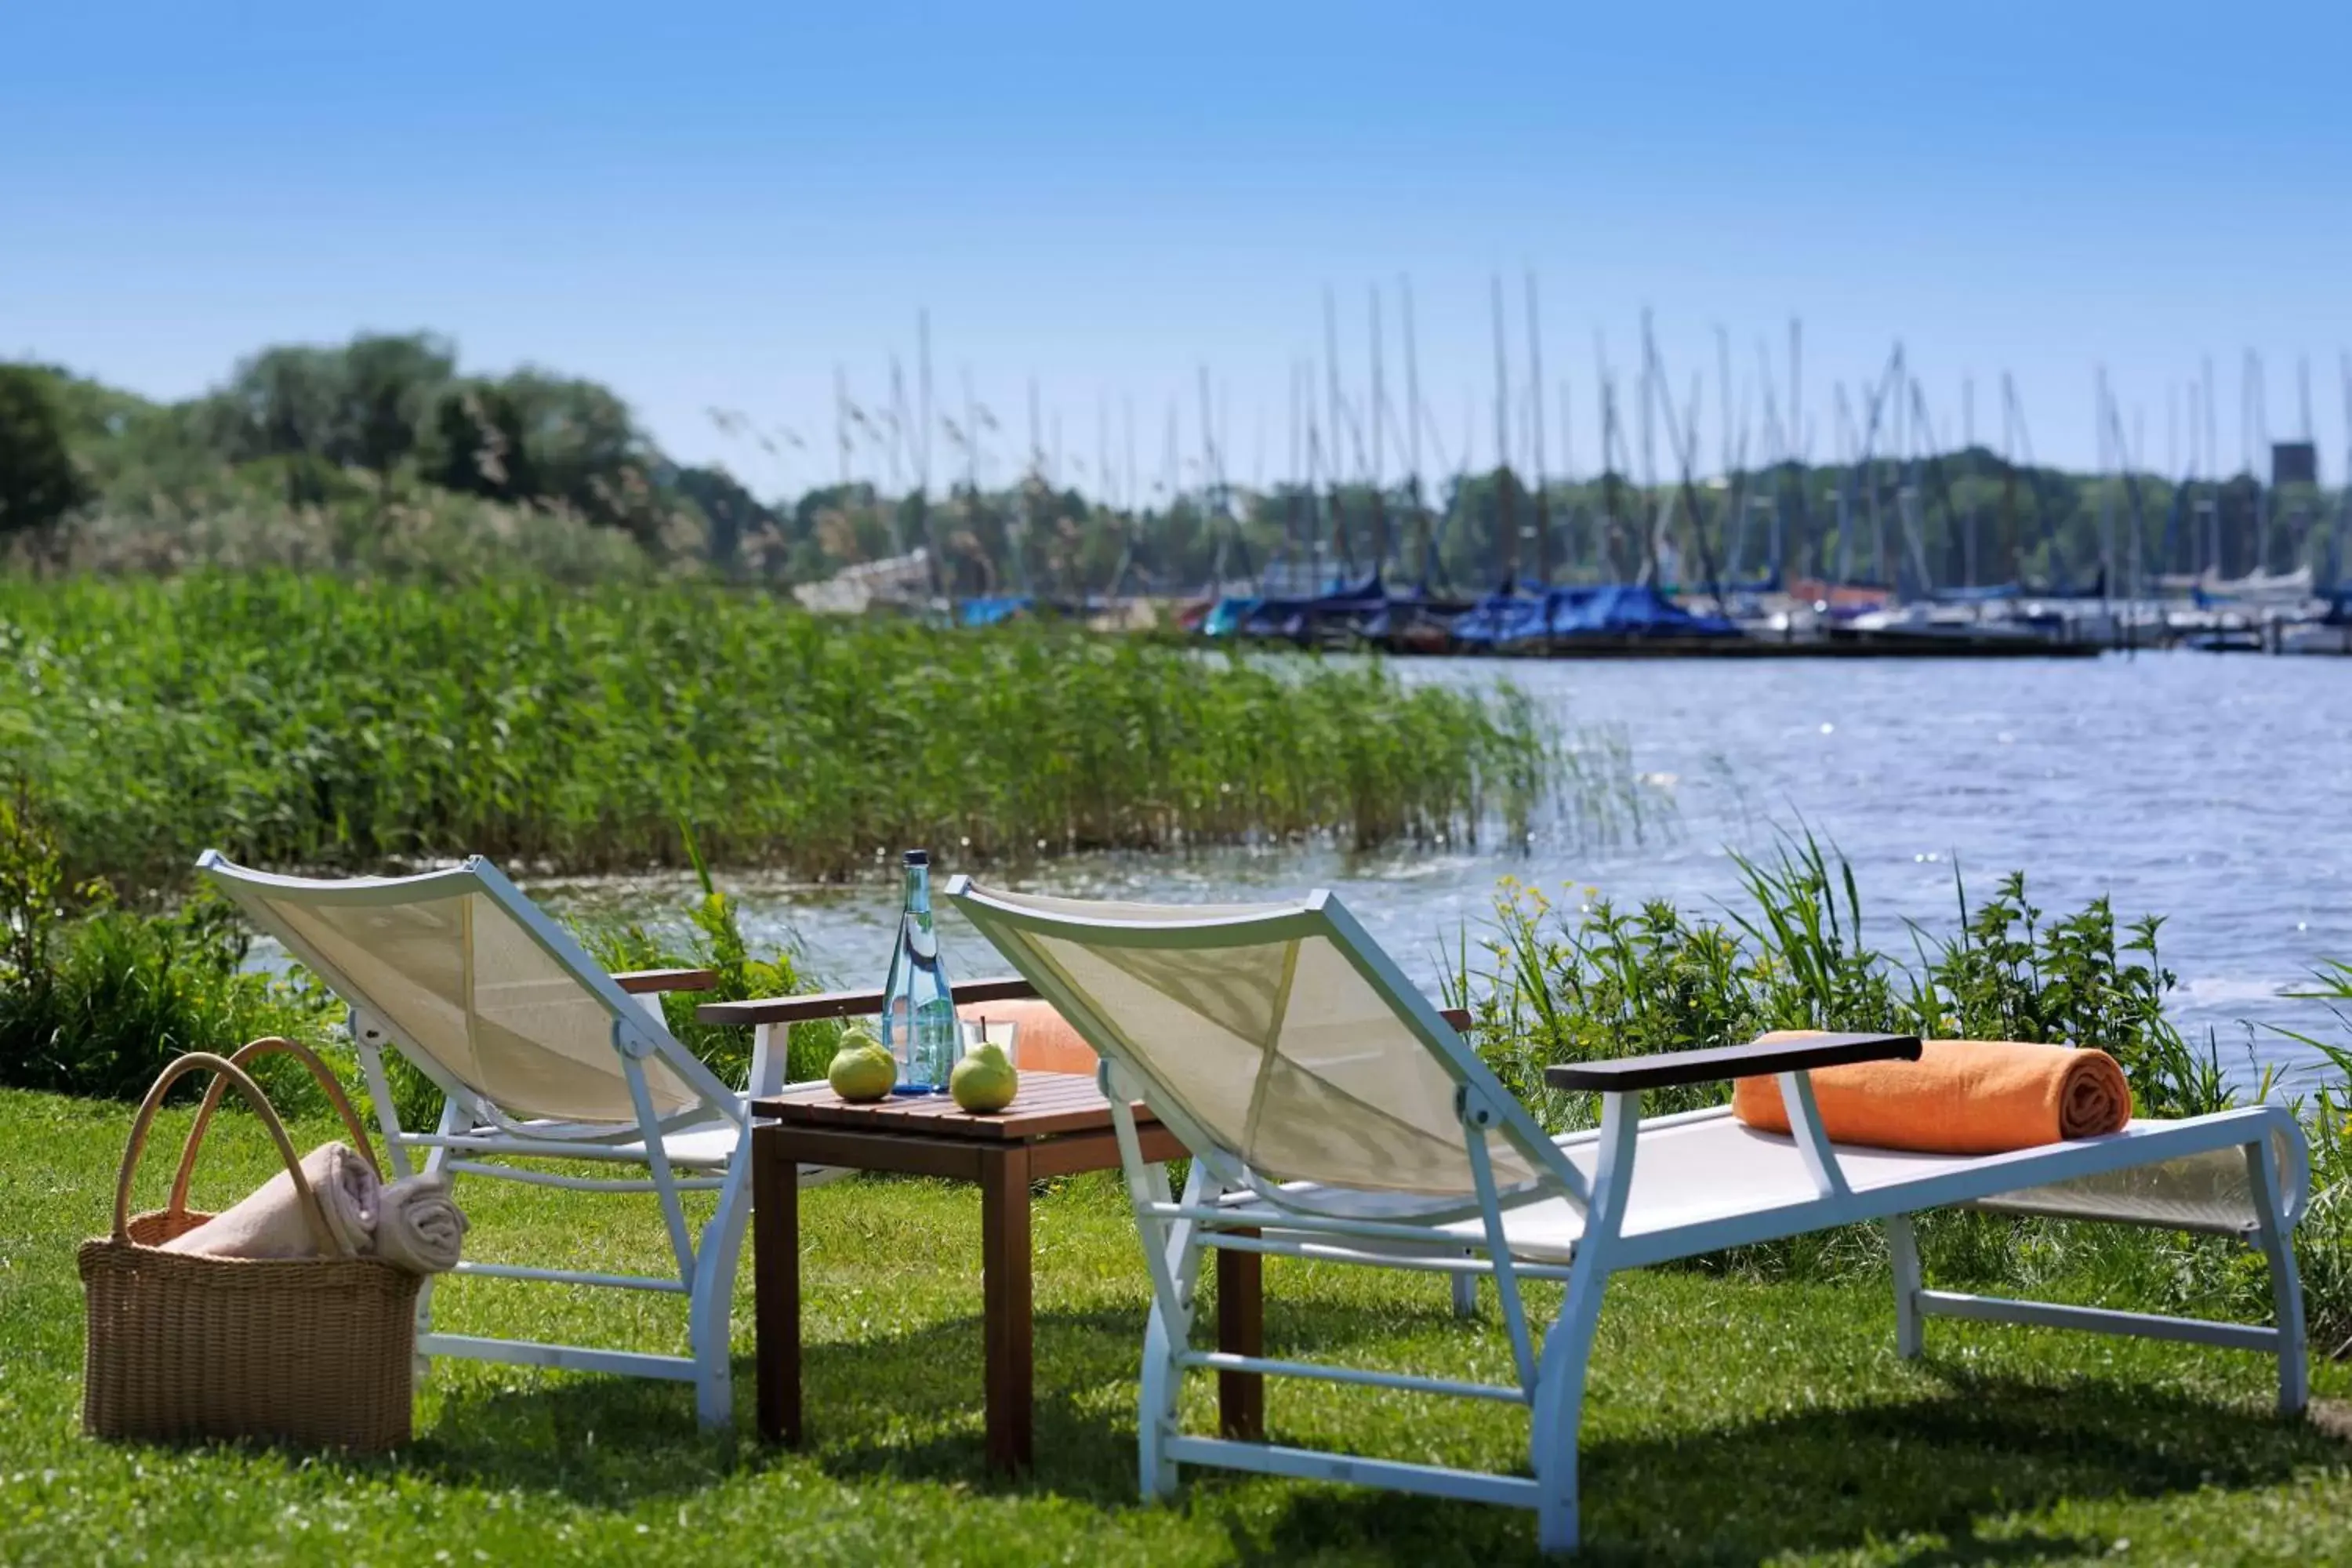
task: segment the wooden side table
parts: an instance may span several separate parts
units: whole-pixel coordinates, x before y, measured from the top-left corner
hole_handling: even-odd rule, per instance
[[[898,1097],[862,1106],[842,1102],[825,1084],[802,1086],[753,1102],[754,1279],[759,1428],[761,1437],[797,1446],[803,1438],[798,1166],[804,1163],[961,1179],[981,1186],[986,1452],[992,1467],[1009,1472],[1028,1468],[1033,1451],[1031,1183],[1046,1177],[1117,1167],[1120,1162],[1108,1103],[1088,1076],[1023,1073],[1018,1097],[1004,1111],[991,1115],[966,1114],[945,1096]],[[1217,1256],[1219,1349],[1252,1355],[1263,1354],[1259,1256],[1221,1249]],[[1234,1436],[1262,1434],[1262,1379],[1255,1374],[1220,1373],[1221,1425]],[[1139,1105],[1136,1109],[1144,1153],[1155,1161],[1182,1156],[1183,1147]]]
[[[958,1178],[981,1185],[987,1453],[993,1467],[1016,1471],[1031,1463],[1033,1388],[1030,1183],[1047,1177],[1119,1166],[1108,1105],[1091,1076],[1024,1071],[1018,1098],[1001,1114],[971,1116],[942,1096],[846,1105],[824,1083],[796,1086],[752,1103],[754,1292],[759,1434],[796,1446],[803,1440],[798,1165],[810,1164]],[[869,989],[705,1005],[696,1011],[698,1022],[755,1028],[754,1074],[785,1049],[779,1035],[799,1022],[873,1016],[882,1010],[883,992]],[[1263,1355],[1262,1256],[1216,1247],[1217,1344],[1221,1352]],[[1263,1377],[1255,1373],[1218,1372],[1220,1426],[1225,1436],[1263,1439]],[[1034,998],[1036,991],[1018,975],[958,983],[952,995],[959,1005]],[[1157,1162],[1183,1155],[1183,1147],[1139,1103],[1135,1108],[1145,1154]],[[1470,1026],[1467,1013],[1447,1008],[1443,1014],[1456,1029]]]

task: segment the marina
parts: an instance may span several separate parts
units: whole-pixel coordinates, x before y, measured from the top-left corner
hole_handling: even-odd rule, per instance
[[[1364,378],[1345,377],[1335,300],[1324,290],[1322,353],[1291,364],[1287,460],[1269,474],[1267,420],[1261,411],[1248,481],[1234,472],[1230,395],[1206,363],[1198,367],[1196,407],[1171,399],[1157,477],[1138,466],[1133,399],[1122,398],[1125,444],[1114,447],[1108,396],[1097,405],[1095,462],[1064,454],[1061,416],[1044,411],[1033,379],[1024,447],[965,384],[960,421],[932,408],[929,314],[919,315],[916,396],[893,357],[886,405],[861,405],[835,381],[840,473],[824,501],[898,550],[794,589],[810,608],[853,612],[878,606],[971,626],[1038,617],[1270,647],[1476,658],[2082,658],[2152,649],[2338,656],[2352,648],[2352,588],[2341,568],[2352,525],[2352,484],[2324,488],[2309,358],[2296,361],[2297,433],[2277,439],[2266,415],[2268,371],[2251,351],[2237,368],[2238,450],[2224,458],[2213,359],[2164,389],[2165,454],[2148,451],[2147,409],[2095,372],[2096,463],[2086,472],[2041,465],[2015,380],[1999,376],[1998,432],[1979,437],[1974,374],[1944,401],[1899,341],[1875,369],[1806,397],[1802,322],[1735,374],[1730,331],[1718,326],[1713,393],[1697,374],[1680,396],[1644,310],[1636,367],[1621,372],[1596,332],[1591,392],[1544,378],[1537,279],[1526,278],[1523,355],[1513,361],[1502,278],[1493,279],[1494,390],[1465,396],[1459,435],[1449,440],[1422,387],[1411,280],[1396,281],[1402,328],[1391,334],[1381,284],[1370,288]],[[963,470],[934,503],[929,432],[938,423]],[[1578,406],[1597,416],[1597,463],[1575,463]],[[2345,451],[2352,455],[2352,354],[2342,361]],[[1392,334],[1405,362],[1401,395],[1383,374]],[[1558,416],[1559,461],[1547,452],[1547,395]]]

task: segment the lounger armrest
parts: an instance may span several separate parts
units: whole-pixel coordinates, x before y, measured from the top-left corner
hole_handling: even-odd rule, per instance
[[[633,995],[675,992],[700,992],[715,989],[719,978],[714,970],[684,968],[617,973],[610,976],[623,991]]]
[[[1829,1034],[1794,1038],[1547,1067],[1546,1083],[1558,1089],[1611,1092],[1637,1090],[1819,1068],[1874,1060],[1916,1060],[1920,1054],[1920,1040],[1915,1036],[1877,1034]]]

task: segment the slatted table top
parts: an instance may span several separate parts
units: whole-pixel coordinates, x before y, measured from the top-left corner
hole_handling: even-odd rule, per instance
[[[1014,1100],[1001,1113],[978,1114],[963,1111],[949,1095],[894,1096],[877,1102],[845,1102],[824,1083],[803,1085],[752,1101],[753,1116],[787,1124],[877,1133],[1007,1142],[1029,1141],[1110,1128],[1109,1106],[1092,1075],[1024,1070]],[[1133,1106],[1139,1125],[1157,1122],[1139,1101]]]

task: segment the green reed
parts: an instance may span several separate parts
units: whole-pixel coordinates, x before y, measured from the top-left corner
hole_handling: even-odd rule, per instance
[[[842,878],[905,845],[932,845],[963,864],[1064,853],[1322,837],[1351,847],[1519,831],[1554,793],[1563,749],[1527,702],[1402,682],[1379,663],[1260,662],[1042,626],[961,634],[896,620],[822,621],[770,596],[694,584],[566,585],[525,575],[446,587],[267,572],[153,580],[0,581],[0,773],[26,783],[55,826],[73,876],[108,875],[126,889],[171,887],[205,845],[261,865],[360,868],[477,851],[525,868],[589,872],[680,864],[679,821],[692,824],[712,862]],[[1625,795],[1602,761],[1574,780],[1606,812]]]

